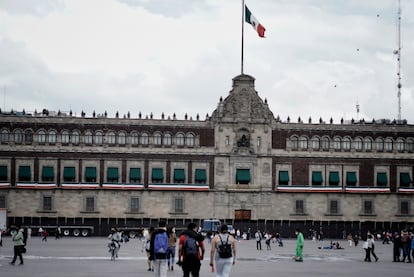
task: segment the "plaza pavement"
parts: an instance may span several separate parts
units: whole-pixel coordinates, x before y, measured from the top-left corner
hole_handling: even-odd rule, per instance
[[[274,276],[282,277],[303,276],[309,277],[316,276],[357,276],[361,277],[370,276],[378,277],[383,276],[414,276],[414,263],[392,263],[392,245],[383,245],[380,240],[376,242],[375,252],[380,257],[378,262],[364,262],[364,251],[361,244],[356,247],[349,247],[346,241],[339,241],[345,250],[323,250],[318,248],[329,244],[329,241],[315,243],[309,240],[305,240],[304,253],[304,262],[296,262],[292,259],[295,248],[295,240],[284,240],[284,247],[279,247],[275,244],[271,244],[272,250],[267,250],[263,241],[261,251],[256,251],[256,244],[254,240],[245,240],[237,243],[237,258],[236,263],[231,272],[231,276],[245,277]],[[33,237],[29,240],[23,266],[18,266],[18,260],[15,266],[9,265],[13,254],[12,242],[10,237],[3,237],[3,247],[0,247],[0,277],[26,277],[30,276],[39,277],[113,277],[137,277],[154,276],[154,272],[147,272],[146,254],[141,252],[142,242],[138,239],[132,239],[121,247],[119,257],[116,261],[110,261],[106,246],[107,242],[106,238],[99,237],[81,238],[67,237],[59,240],[49,237],[47,242],[41,242],[40,237]],[[214,276],[209,266],[209,256],[210,246],[206,240],[206,258],[202,263],[200,276]],[[167,276],[182,276],[181,268],[175,266],[174,271],[169,271]]]

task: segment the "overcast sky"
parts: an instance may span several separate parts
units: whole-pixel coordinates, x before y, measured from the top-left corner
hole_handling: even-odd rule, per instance
[[[241,73],[241,0],[0,0],[0,66],[1,110],[40,111],[44,108],[54,111],[72,111],[78,115],[84,110],[89,117],[93,111],[103,114],[106,110],[111,118],[118,110],[121,116],[130,112],[135,119],[140,111],[145,116],[153,112],[155,119],[174,114],[182,120],[185,113],[194,118],[198,112],[203,119],[214,111],[221,96],[226,97],[231,89],[232,79]],[[252,13],[266,29],[266,38],[260,38],[250,25],[245,24],[244,49],[244,72],[256,78],[256,89],[261,97],[267,100],[271,111],[285,121],[288,116],[294,121],[300,116],[305,122],[310,116],[315,123],[321,116],[326,122],[332,117],[337,124],[341,118],[370,120],[384,118],[394,119],[398,117],[397,76],[397,56],[392,53],[397,47],[397,0],[247,0],[246,3]],[[402,76],[401,117],[414,125],[414,18],[414,1],[402,0]],[[360,107],[359,115],[356,108],[358,102]]]

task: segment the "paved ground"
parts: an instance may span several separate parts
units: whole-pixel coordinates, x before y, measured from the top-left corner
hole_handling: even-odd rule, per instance
[[[231,275],[240,277],[263,276],[304,276],[308,277],[317,276],[376,276],[396,276],[401,277],[414,275],[414,263],[392,263],[392,245],[382,245],[380,241],[376,243],[376,251],[380,261],[368,263],[363,261],[364,252],[360,245],[356,247],[349,247],[345,241],[339,241],[346,248],[342,250],[322,250],[317,247],[327,245],[328,241],[317,243],[310,241],[305,242],[303,263],[295,262],[292,258],[295,246],[295,240],[285,240],[282,248],[272,243],[272,250],[266,250],[263,242],[263,251],[257,251],[255,241],[250,240],[237,243],[238,253],[236,264],[233,268]],[[12,266],[8,264],[12,257],[12,246],[10,237],[3,237],[3,247],[0,247],[0,276],[9,277],[19,276],[24,277],[32,276],[47,277],[79,277],[83,276],[94,277],[120,276],[124,277],[155,276],[152,272],[147,272],[146,257],[141,251],[141,241],[133,238],[129,243],[121,245],[120,258],[114,262],[110,260],[106,246],[107,242],[105,238],[64,238],[58,241],[51,237],[46,243],[39,238],[31,238],[28,245],[28,250],[24,257],[26,263],[22,266]],[[205,260],[202,265],[200,276],[214,276],[208,265],[209,261]],[[168,272],[168,276],[182,276],[182,270],[178,267],[173,271]],[[210,251],[210,245],[206,244],[206,249]]]

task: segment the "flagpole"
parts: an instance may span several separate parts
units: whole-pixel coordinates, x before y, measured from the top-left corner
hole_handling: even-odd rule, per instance
[[[243,76],[244,72],[244,26],[245,8],[245,2],[246,1],[242,0],[242,30],[241,47],[241,73]]]

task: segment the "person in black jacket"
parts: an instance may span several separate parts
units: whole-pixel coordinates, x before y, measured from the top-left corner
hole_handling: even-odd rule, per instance
[[[182,266],[183,272],[183,277],[189,277],[191,272],[192,277],[198,277],[201,265],[201,260],[203,260],[205,251],[204,242],[204,237],[199,233],[197,233],[197,225],[194,223],[189,223],[186,230],[182,232],[179,238],[178,260],[177,264]],[[193,252],[195,253],[188,253]],[[190,244],[193,243],[193,245]]]

